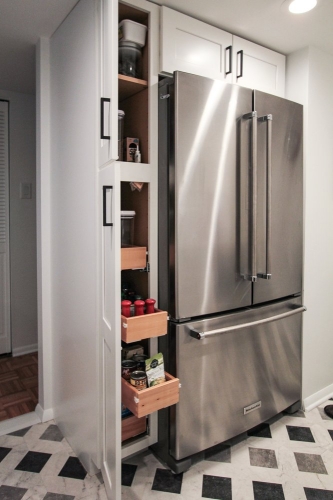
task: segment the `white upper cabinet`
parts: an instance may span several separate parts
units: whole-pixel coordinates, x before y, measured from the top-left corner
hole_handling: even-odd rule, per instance
[[[249,41],[233,35],[233,82],[243,86],[252,88],[282,97],[284,97],[285,89],[285,56]]]
[[[169,74],[176,70],[180,70],[186,72],[231,82],[232,80],[230,69],[231,63],[231,55],[232,35],[228,33],[166,7],[161,7],[161,49],[160,72]]]
[[[166,7],[161,7],[161,24],[160,73],[165,74],[171,74],[177,70],[221,80],[260,90],[283,97],[285,85],[285,56],[236,36]]]

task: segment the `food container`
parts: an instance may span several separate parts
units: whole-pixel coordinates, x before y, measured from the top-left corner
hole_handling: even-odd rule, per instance
[[[141,49],[139,45],[133,42],[125,41],[119,41],[119,53],[118,72],[123,75],[139,79],[143,78],[142,77],[142,56]]]
[[[124,149],[123,145],[124,135],[124,120],[125,112],[121,110],[118,110],[118,157],[119,161],[123,161],[123,153]]]
[[[121,211],[121,245],[122,247],[127,246],[133,246],[134,238],[134,219],[136,214],[135,211]]]
[[[145,372],[143,371],[135,371],[131,373],[130,380],[131,385],[132,385],[138,390],[142,390],[147,388],[147,377]]]
[[[137,363],[137,370],[145,372],[145,368],[146,366],[145,362],[148,357],[147,355],[143,355],[135,354],[132,359]]]
[[[136,372],[137,364],[135,361],[131,360],[126,360],[122,361],[122,377],[126,380],[130,380],[131,375],[135,370]]]
[[[146,26],[131,20],[125,19],[119,23],[118,28],[118,37],[119,41],[128,41],[133,42],[137,44],[142,48],[145,44],[145,40],[146,36],[147,28]]]

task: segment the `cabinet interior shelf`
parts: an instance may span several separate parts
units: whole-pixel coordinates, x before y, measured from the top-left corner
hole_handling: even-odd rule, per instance
[[[126,99],[140,92],[148,87],[148,81],[122,75],[118,74],[119,94],[119,100],[121,101]]]

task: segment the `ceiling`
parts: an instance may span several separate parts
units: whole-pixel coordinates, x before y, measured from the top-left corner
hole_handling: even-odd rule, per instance
[[[281,7],[283,0],[194,0],[152,0],[158,4],[167,6],[235,34],[282,53],[287,54],[307,46],[312,45],[333,55],[333,0],[318,0],[318,6],[313,11],[300,15],[291,15]],[[0,0],[0,89],[26,93],[35,93],[35,44],[40,36],[50,37],[79,0]]]

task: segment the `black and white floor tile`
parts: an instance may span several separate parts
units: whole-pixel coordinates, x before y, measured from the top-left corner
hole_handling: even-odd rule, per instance
[[[162,466],[150,452],[145,452],[123,462],[123,474],[122,500],[195,500],[204,499],[227,500],[333,500],[333,420],[325,414],[324,407],[332,402],[328,401],[307,413],[300,411],[293,415],[282,414],[248,432],[243,438],[231,441],[206,452],[204,460],[192,466],[190,470],[182,474],[173,474]]]
[[[104,485],[101,475],[89,476],[62,435],[58,427],[52,421],[35,425],[0,437],[0,500],[107,500]]]
[[[250,431],[240,439],[234,440],[206,451],[204,460],[192,466],[190,470],[181,474],[175,474],[164,468],[150,452],[146,451],[124,461],[122,465],[122,500],[195,500],[204,499],[227,500],[333,500],[333,420],[326,416],[323,409],[329,401],[308,412],[299,412],[294,415],[280,415]],[[89,476],[53,421],[23,429],[0,437],[0,500],[107,500],[101,475]]]

